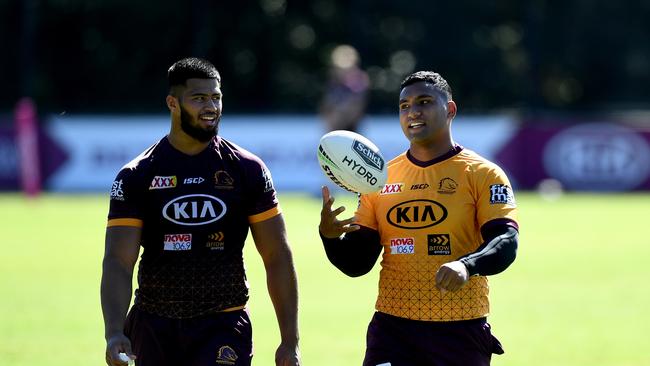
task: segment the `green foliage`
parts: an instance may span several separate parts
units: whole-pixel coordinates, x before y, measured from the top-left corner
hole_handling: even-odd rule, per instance
[[[650,267],[645,263],[650,256],[646,224],[650,195],[567,195],[555,201],[547,201],[531,193],[519,195],[521,234],[518,258],[511,268],[491,279],[492,314],[490,318],[494,333],[504,344],[506,354],[492,358],[496,366],[533,365],[603,365],[614,366],[650,364],[650,355],[644,351],[650,347],[646,326],[649,322],[650,294],[644,281],[650,276]],[[0,361],[3,366],[60,365],[103,365],[103,329],[99,300],[99,284],[107,203],[106,197],[47,195],[32,201],[16,195],[0,195],[0,217],[3,239],[0,263]],[[305,365],[359,365],[363,356],[366,326],[372,314],[376,293],[378,269],[361,278],[348,278],[336,271],[327,261],[317,235],[320,200],[312,197],[286,194],[279,197],[287,223],[300,283],[301,346]],[[251,288],[251,308],[256,352],[253,365],[270,365],[279,338],[273,310],[267,294],[262,262],[250,242],[245,253]],[[348,209],[342,216],[351,215],[356,205],[352,195],[337,197]]]
[[[209,58],[222,71],[227,113],[273,112],[314,113],[327,76],[328,53],[337,44],[350,44],[360,51],[363,67],[368,70],[373,83],[369,109],[374,114],[395,113],[399,81],[410,71],[429,69],[441,72],[451,83],[463,111],[482,111],[496,109],[582,111],[647,107],[650,81],[649,65],[650,1],[469,1],[411,1],[408,6],[396,1],[362,1],[324,0],[302,1],[270,0],[234,2],[195,0],[181,2],[145,0],[133,1],[84,0],[4,1],[0,2],[0,44],[6,56],[0,58],[3,86],[0,90],[0,114],[12,110],[17,99],[26,95],[34,98],[42,113],[164,113],[165,71],[180,57],[195,56]]]

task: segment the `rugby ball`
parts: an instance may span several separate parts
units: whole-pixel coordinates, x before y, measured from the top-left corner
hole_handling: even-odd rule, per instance
[[[385,160],[377,146],[367,138],[357,133],[344,130],[336,130],[323,135],[320,140],[317,153],[319,164],[323,172],[331,181],[347,191],[364,194],[378,191],[382,189],[387,179],[387,172]]]

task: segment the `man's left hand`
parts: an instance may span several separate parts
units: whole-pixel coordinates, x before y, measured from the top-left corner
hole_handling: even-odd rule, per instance
[[[465,265],[459,261],[452,261],[454,262],[449,262],[442,265],[436,274],[436,287],[442,292],[451,291],[455,291],[463,287],[469,281],[469,274]]]
[[[275,356],[276,366],[300,366],[301,364],[300,352],[298,346],[289,346],[281,343],[276,352]]]

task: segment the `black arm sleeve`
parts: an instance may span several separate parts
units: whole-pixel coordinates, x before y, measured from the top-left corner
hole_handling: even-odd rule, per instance
[[[503,222],[486,227],[481,230],[484,242],[476,251],[458,259],[466,266],[470,275],[492,275],[497,274],[503,271],[515,260],[518,244],[518,230],[513,223],[507,222]]]
[[[351,277],[356,277],[361,276],[369,272],[374,265],[382,249],[379,237],[379,233],[375,230],[362,226],[359,230],[352,232],[346,234],[340,238],[329,239],[320,235],[328,258],[332,264],[345,274]]]

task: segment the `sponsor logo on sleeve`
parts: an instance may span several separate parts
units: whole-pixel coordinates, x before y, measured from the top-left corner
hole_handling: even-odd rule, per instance
[[[191,250],[192,244],[192,234],[164,234],[164,250],[169,251],[184,251]]]
[[[390,244],[391,254],[414,254],[414,238],[410,237],[405,238],[390,238]]]
[[[512,190],[508,185],[500,184],[495,184],[490,186],[490,204],[499,204],[516,205],[515,201],[514,194]]]
[[[451,251],[450,240],[449,234],[427,234],[428,251],[428,255],[451,255]]]
[[[238,356],[233,348],[229,346],[223,346],[219,348],[217,357],[215,363],[223,365],[235,365],[238,358]]]
[[[208,239],[206,243],[206,247],[212,250],[216,250],[220,251],[224,250],[225,247],[224,236],[223,232],[217,232],[208,235]]]
[[[123,180],[120,179],[119,181],[114,181],[112,185],[110,195],[110,199],[113,200],[124,201],[124,193],[122,188],[123,184]]]
[[[150,185],[149,190],[175,188],[177,184],[177,177],[175,176],[154,176],[154,177]]]
[[[266,193],[271,191],[274,190],[274,187],[270,171],[268,169],[264,168],[262,171],[262,173],[265,184],[264,192]]]
[[[234,187],[234,179],[225,171],[222,170],[215,172],[214,177],[215,184],[215,188],[220,189],[233,189]]]
[[[456,182],[452,179],[448,177],[444,177],[446,178],[441,179],[438,186],[438,193],[445,194],[451,194],[455,193],[457,188],[458,188],[458,183]]]
[[[385,184],[383,188],[380,192],[380,195],[394,194],[398,193],[402,193],[403,189],[404,183],[394,183],[390,184]]]
[[[206,180],[202,177],[195,177],[191,178],[186,178],[183,180],[183,184],[187,185],[194,184],[199,184],[205,181]]]

